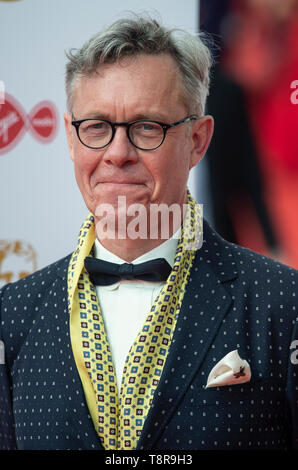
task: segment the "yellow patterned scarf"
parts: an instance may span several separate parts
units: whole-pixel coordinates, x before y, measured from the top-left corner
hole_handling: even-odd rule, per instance
[[[202,219],[201,208],[188,193],[188,203],[180,238],[178,243],[172,271],[152,306],[143,326],[129,352],[125,364],[120,392],[120,400],[118,396],[116,377],[108,341],[100,308],[95,290],[84,267],[84,258],[90,255],[95,239],[95,226],[93,217],[90,213],[80,230],[77,247],[70,261],[68,271],[68,302],[70,317],[70,330],[73,353],[84,390],[89,410],[96,430],[103,446],[107,450],[130,450],[136,447],[156,389],[160,380],[171,342],[196,250],[200,247],[202,236]]]

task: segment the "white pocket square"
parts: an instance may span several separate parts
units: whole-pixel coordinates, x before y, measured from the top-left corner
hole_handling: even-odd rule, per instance
[[[218,386],[229,385],[244,383],[250,381],[251,376],[251,372],[250,367],[247,361],[240,358],[237,350],[233,350],[221,359],[212,369],[209,375],[207,380],[207,384],[205,388]]]

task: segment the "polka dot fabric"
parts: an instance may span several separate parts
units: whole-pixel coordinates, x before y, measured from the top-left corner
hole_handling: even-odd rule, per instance
[[[86,403],[80,380],[75,365],[69,335],[69,320],[67,306],[67,296],[66,275],[70,256],[16,283],[5,288],[3,293],[7,301],[2,304],[1,323],[3,334],[1,338],[5,345],[6,359],[1,374],[1,385],[4,376],[12,385],[12,392],[4,390],[7,400],[12,396],[15,429],[10,429],[12,437],[9,443],[9,447],[16,445],[18,449],[98,449],[98,439]],[[6,422],[0,421],[0,447],[2,443],[1,433]],[[3,415],[7,414],[5,406]]]
[[[243,248],[225,242],[204,222],[204,243],[195,258],[166,362],[138,443],[138,449],[220,449],[229,450],[298,448],[298,365],[291,361],[291,345],[298,340],[297,321],[298,303],[297,299],[298,272]],[[69,337],[69,319],[67,305],[67,270],[70,257],[66,258],[16,283],[6,286],[0,291],[1,307],[1,339],[5,346],[5,364],[0,364],[0,449],[103,449],[89,413],[75,363]],[[239,355],[250,363],[252,374],[251,382],[238,385],[205,389],[208,373],[224,355],[237,348]]]

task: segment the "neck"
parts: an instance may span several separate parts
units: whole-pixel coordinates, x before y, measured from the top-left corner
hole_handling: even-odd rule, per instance
[[[108,240],[104,239],[99,241],[103,247],[120,258],[129,263],[132,262],[139,257],[165,242],[165,239],[159,240]],[[151,242],[149,243],[143,243],[145,242]]]
[[[180,229],[182,222],[182,217],[176,218],[170,217],[170,223],[159,223],[157,226],[150,224],[147,220],[149,229],[145,231],[132,232],[128,225],[124,231],[125,236],[117,236],[105,236],[104,238],[98,229],[99,225],[96,225],[97,229],[96,232],[99,243],[106,249],[120,258],[127,262],[131,262],[137,258],[162,244],[176,234],[179,228]],[[113,231],[118,234],[117,230]]]
[[[104,218],[100,219],[95,216],[96,234],[98,240],[104,248],[127,262],[131,262],[142,255],[150,251],[163,243],[174,235],[181,226],[186,210],[186,202],[173,204],[169,207],[165,204],[150,206],[150,210],[142,211],[135,217],[128,216],[126,212],[117,211],[117,218],[114,213],[109,214]],[[186,194],[183,199],[186,201]]]

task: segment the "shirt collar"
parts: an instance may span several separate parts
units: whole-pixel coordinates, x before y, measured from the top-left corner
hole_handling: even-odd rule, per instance
[[[148,252],[133,260],[133,263],[136,264],[142,263],[148,261],[152,259],[161,258],[165,258],[168,263],[173,267],[176,252],[178,241],[180,237],[181,231],[181,226],[175,233],[172,237],[166,240],[161,244],[154,248]],[[115,263],[121,264],[127,262],[105,248],[103,246],[96,238],[94,248],[94,256],[103,260]]]

